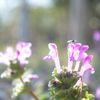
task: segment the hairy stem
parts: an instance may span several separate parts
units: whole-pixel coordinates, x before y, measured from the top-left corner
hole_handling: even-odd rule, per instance
[[[36,99],[34,100],[39,100],[35,94],[34,94],[32,90],[30,90],[29,94],[34,98]],[[20,76],[20,80],[24,85],[24,82],[22,78]]]
[[[82,84],[83,86],[82,81],[82,76],[81,78],[81,85],[80,96],[79,100],[83,99],[82,98],[82,86],[83,88]]]

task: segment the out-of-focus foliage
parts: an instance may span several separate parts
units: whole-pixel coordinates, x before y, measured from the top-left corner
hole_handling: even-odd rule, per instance
[[[69,0],[60,0],[62,1],[58,0],[54,0],[54,4],[57,6],[60,6],[65,7],[63,6],[67,7],[69,3]]]

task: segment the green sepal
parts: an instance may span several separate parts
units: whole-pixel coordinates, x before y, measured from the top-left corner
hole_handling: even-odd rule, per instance
[[[13,70],[19,71],[21,66],[19,61],[17,60],[12,61],[11,59],[10,63],[11,64],[7,67]]]
[[[24,69],[22,68],[20,68],[19,71],[15,71],[17,70],[13,71],[14,73],[7,76],[8,78],[15,79],[19,78],[23,75],[24,71]]]
[[[23,74],[24,72],[24,68],[19,67],[21,68],[17,71],[18,70],[13,70],[9,69],[9,68],[4,71],[1,76],[1,78],[5,78],[3,77],[7,78],[14,79],[20,78]]]
[[[67,67],[64,67],[63,65],[62,70],[59,74],[58,74],[56,69],[54,69],[52,73],[53,79],[59,81],[61,83],[66,85],[67,87],[68,88],[69,88],[74,85],[75,85],[78,80],[80,77],[78,73],[79,72],[74,71],[70,71],[70,73],[68,73],[68,71]],[[66,88],[66,87],[65,86],[65,88]]]
[[[93,95],[92,95],[87,92],[88,88],[87,85],[82,82],[79,86],[76,86],[77,81],[81,78],[81,77],[78,72],[73,70],[69,72],[67,68],[68,67],[63,67],[65,66],[61,67],[61,72],[59,73],[58,74],[56,68],[53,70],[52,75],[52,80],[50,80],[48,85],[50,92],[51,97],[50,100],[94,100],[93,97]]]

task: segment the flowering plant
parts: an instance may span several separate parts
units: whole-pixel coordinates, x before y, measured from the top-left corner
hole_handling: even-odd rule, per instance
[[[4,53],[0,52],[0,63],[6,65],[7,67],[7,69],[1,74],[1,78],[9,78],[14,80],[19,78],[20,80],[20,82],[16,84],[14,88],[13,87],[13,92],[12,97],[15,97],[19,95],[20,94],[24,93],[28,93],[34,98],[37,100],[39,99],[34,95],[34,94],[32,90],[31,81],[31,79],[38,79],[38,75],[32,74],[28,75],[25,79],[22,79],[22,75],[24,74],[25,70],[25,65],[29,62],[26,59],[30,57],[32,53],[31,50],[32,43],[31,45],[31,43],[19,42],[16,46],[15,51],[13,47],[9,46],[6,49]]]
[[[49,86],[48,84],[50,91],[50,93],[52,97],[51,96],[51,100],[94,100],[94,96],[93,95],[88,93],[88,88],[86,84],[84,82],[83,84],[82,78],[84,74],[85,71],[88,70],[93,74],[95,71],[94,69],[90,63],[93,57],[93,55],[87,55],[86,51],[90,48],[89,47],[88,45],[83,45],[80,43],[69,43],[67,47],[68,53],[67,51],[68,57],[68,64],[67,66],[63,66],[61,67],[59,59],[58,52],[56,44],[52,43],[50,43],[49,42],[48,47],[50,50],[47,56],[44,57],[43,60],[51,60],[53,59],[55,63],[56,69],[55,67],[52,73],[52,79],[53,80],[49,81]],[[74,67],[73,61],[74,62],[76,63]]]
[[[94,96],[88,92],[88,86],[83,82],[82,77],[84,76],[84,72],[87,70],[88,70],[93,74],[95,71],[93,67],[90,63],[93,57],[93,55],[89,55],[85,52],[89,49],[89,46],[87,45],[83,45],[80,43],[69,43],[67,47],[68,53],[67,51],[68,57],[68,65],[66,66],[61,66],[60,64],[58,52],[56,44],[52,43],[49,43],[48,46],[50,50],[47,56],[44,57],[43,60],[54,60],[56,68],[55,67],[52,73],[52,78],[49,82],[49,84],[48,84],[51,96],[50,100],[94,100]],[[15,97],[19,95],[19,94],[28,93],[36,100],[39,100],[35,94],[33,92],[32,88],[31,79],[38,79],[38,75],[34,74],[31,74],[27,76],[23,80],[22,76],[24,73],[26,64],[28,64],[27,58],[29,58],[30,57],[32,53],[31,48],[32,44],[30,43],[19,42],[16,46],[14,51],[14,48],[10,46],[7,47],[4,53],[0,52],[0,63],[6,65],[7,67],[7,69],[1,74],[1,78],[9,78],[13,80],[18,79],[20,79],[20,82],[15,84],[15,87],[12,89],[13,91],[12,97]]]

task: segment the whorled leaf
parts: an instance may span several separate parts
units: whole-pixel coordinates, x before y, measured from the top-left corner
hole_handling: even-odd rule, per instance
[[[73,70],[69,72],[67,69],[67,67],[63,67],[65,66],[61,67],[61,72],[59,73],[58,74],[56,69],[53,70],[52,75],[52,80],[48,82],[50,83],[48,84],[51,96],[51,99],[49,100],[94,100],[93,97],[93,95],[89,94],[87,91],[88,87],[87,89],[87,85],[82,82],[80,85],[76,85],[77,81],[82,77],[80,77],[78,72],[77,71],[73,71]]]

